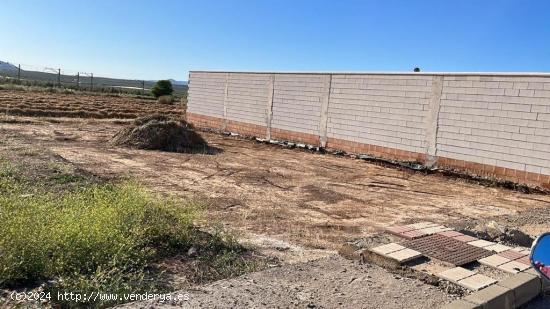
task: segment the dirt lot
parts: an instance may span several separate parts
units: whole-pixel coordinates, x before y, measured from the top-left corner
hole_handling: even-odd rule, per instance
[[[113,147],[106,143],[123,124],[106,120],[56,119],[52,121],[34,118],[18,118],[22,123],[1,123],[0,132],[4,141],[14,148],[19,144],[44,145],[65,159],[97,175],[114,177],[130,175],[159,191],[208,200],[207,222],[218,221],[230,228],[249,234],[267,235],[316,248],[337,249],[342,243],[380,231],[390,224],[425,220],[452,224],[469,218],[474,219],[512,215],[518,212],[547,207],[550,202],[550,196],[526,194],[498,188],[488,188],[436,175],[428,175],[384,167],[352,159],[288,149],[207,133],[202,134],[210,144],[220,149],[219,154],[211,155],[170,153]],[[547,223],[523,220],[519,227],[529,234],[536,234],[549,227]]]
[[[452,226],[462,226],[485,220],[495,220],[534,236],[544,230],[550,230],[550,222],[540,219],[549,213],[550,195],[525,194],[505,189],[484,187],[462,180],[385,167],[354,159],[290,149],[204,132],[203,137],[219,151],[215,154],[186,154],[139,150],[110,146],[107,142],[126,122],[110,119],[42,118],[1,116],[0,121],[0,154],[9,155],[9,149],[24,148],[27,155],[33,155],[33,148],[45,147],[80,169],[104,177],[133,177],[158,191],[206,201],[207,207],[201,223],[208,228],[220,224],[238,234],[241,240],[255,246],[262,252],[279,258],[285,265],[244,277],[222,281],[195,289],[191,293],[197,304],[227,306],[301,306],[311,304],[322,307],[345,306],[392,308],[407,301],[411,308],[427,308],[427,302],[436,307],[456,297],[437,288],[424,285],[419,281],[397,277],[375,266],[359,266],[356,262],[337,257],[336,251],[345,243],[356,243],[392,224],[420,221],[433,221]],[[0,98],[0,106],[6,106],[5,99]],[[12,97],[17,94],[0,93]],[[350,281],[347,289],[344,281]]]
[[[152,113],[156,113],[172,115],[181,115],[183,110],[180,104],[170,105],[159,104],[153,99],[140,98],[125,96],[109,96],[100,94],[96,95],[72,94],[66,94],[43,92],[17,91],[9,90],[0,90],[0,114],[8,115],[33,116],[74,117],[99,118],[134,118]]]

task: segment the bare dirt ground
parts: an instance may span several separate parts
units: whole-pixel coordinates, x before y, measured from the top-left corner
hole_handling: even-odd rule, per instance
[[[189,308],[439,308],[453,298],[436,287],[424,284],[417,280],[394,275],[377,266],[357,264],[338,256],[331,257],[284,267],[278,267],[231,279],[222,280],[187,291],[181,291],[189,296],[189,301],[170,301],[162,302],[158,300],[124,305],[123,308],[154,308],[161,307],[174,308],[178,307]]]
[[[31,154],[33,146],[45,147],[79,168],[102,177],[133,177],[157,191],[208,201],[202,225],[209,227],[220,224],[238,234],[242,240],[256,246],[263,252],[277,257],[288,266],[277,267],[243,277],[224,280],[192,290],[191,297],[197,301],[190,306],[251,307],[308,305],[325,307],[363,307],[394,308],[404,304],[412,308],[436,307],[451,300],[453,296],[415,280],[399,278],[377,267],[360,265],[336,256],[336,251],[345,243],[361,239],[379,232],[388,225],[418,221],[432,221],[450,225],[476,219],[495,219],[509,224],[533,236],[543,230],[550,230],[550,221],[540,219],[537,213],[545,213],[550,203],[550,196],[521,193],[499,188],[487,188],[461,180],[389,168],[353,159],[289,149],[203,132],[204,139],[221,151],[214,155],[170,153],[130,149],[111,146],[106,142],[124,125],[123,121],[88,119],[4,117],[0,119],[0,151],[25,146]]]
[[[1,123],[0,131],[3,140],[10,140],[12,144],[39,144],[47,147],[63,158],[90,172],[102,176],[118,177],[122,175],[132,176],[158,191],[207,200],[208,204],[206,222],[218,221],[228,227],[246,234],[267,235],[311,247],[325,249],[338,249],[343,242],[379,232],[388,225],[424,220],[450,224],[464,220],[508,216],[537,208],[544,208],[550,206],[550,196],[521,193],[499,188],[489,188],[442,176],[428,175],[384,167],[351,159],[287,149],[203,132],[210,145],[220,149],[219,154],[211,155],[171,153],[156,151],[137,150],[110,146],[107,142],[123,124],[105,120],[57,119],[51,121],[34,118],[18,118],[25,123]],[[520,226],[530,235],[549,227],[547,222],[522,220]]]

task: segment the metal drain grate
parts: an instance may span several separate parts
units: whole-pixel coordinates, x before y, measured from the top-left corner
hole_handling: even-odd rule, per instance
[[[429,257],[437,259],[458,266],[466,264],[488,256],[493,254],[490,251],[470,245],[455,239],[441,235],[435,234],[433,235],[409,241],[403,244],[404,246],[418,251]]]

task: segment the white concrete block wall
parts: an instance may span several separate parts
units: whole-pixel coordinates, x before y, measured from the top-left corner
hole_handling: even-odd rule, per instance
[[[437,143],[437,156],[445,157],[525,171],[550,175],[550,77],[479,76],[445,76],[439,112]]]
[[[265,125],[268,100],[268,95],[270,76],[265,74],[230,73],[228,81],[227,110],[227,119],[237,121],[259,125]]]
[[[328,137],[340,139],[422,153],[426,153],[426,125],[425,120],[430,100],[432,77],[423,75],[333,75],[332,79],[329,105],[328,128]]]
[[[190,72],[189,79],[189,87],[187,112],[199,114],[214,117],[219,117],[223,118],[224,114],[224,104],[226,77],[227,73]]]
[[[275,128],[311,134],[318,135],[320,130],[321,102],[322,96],[327,94],[328,90],[324,88],[324,80],[327,75],[319,74],[276,74],[274,77],[274,86],[272,114],[272,120],[271,127]]]
[[[321,134],[322,119],[326,119],[326,132],[328,137],[426,154],[435,135],[436,156],[497,166],[546,175],[550,175],[550,75],[539,74],[507,75],[436,73],[438,74],[411,74],[273,73],[232,73],[220,72],[190,72],[190,83],[188,112],[222,118],[226,114],[228,120],[267,126],[271,80],[274,75],[272,104],[271,127],[316,135]],[[320,117],[328,91],[330,85],[327,117]],[[440,100],[434,104],[434,97],[441,94]]]

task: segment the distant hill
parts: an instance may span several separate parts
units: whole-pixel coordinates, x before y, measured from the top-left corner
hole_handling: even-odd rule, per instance
[[[172,84],[174,86],[187,86],[188,84],[188,82],[186,81],[180,81],[173,79],[168,79]],[[147,82],[155,83],[158,81],[156,80],[150,80]]]
[[[188,82],[186,81],[178,81],[173,79],[169,79],[173,85],[183,86],[187,86],[188,84]]]
[[[12,73],[16,73],[18,69],[16,66],[6,62],[0,61],[0,72]]]
[[[141,80],[125,79],[102,77],[94,75],[92,80],[91,75],[84,73],[80,73],[81,76],[61,74],[60,79],[60,83],[64,86],[75,86],[78,84],[80,88],[90,88],[93,82],[94,88],[111,88],[123,90],[139,91],[143,88],[148,92],[154,85],[157,80]],[[21,80],[28,81],[34,81],[45,82],[54,85],[58,83],[58,74],[50,72],[46,72],[26,70],[21,68]],[[18,67],[4,61],[0,61],[0,77],[17,78]],[[185,96],[188,88],[187,81],[179,81],[170,79],[174,87],[174,95]]]

